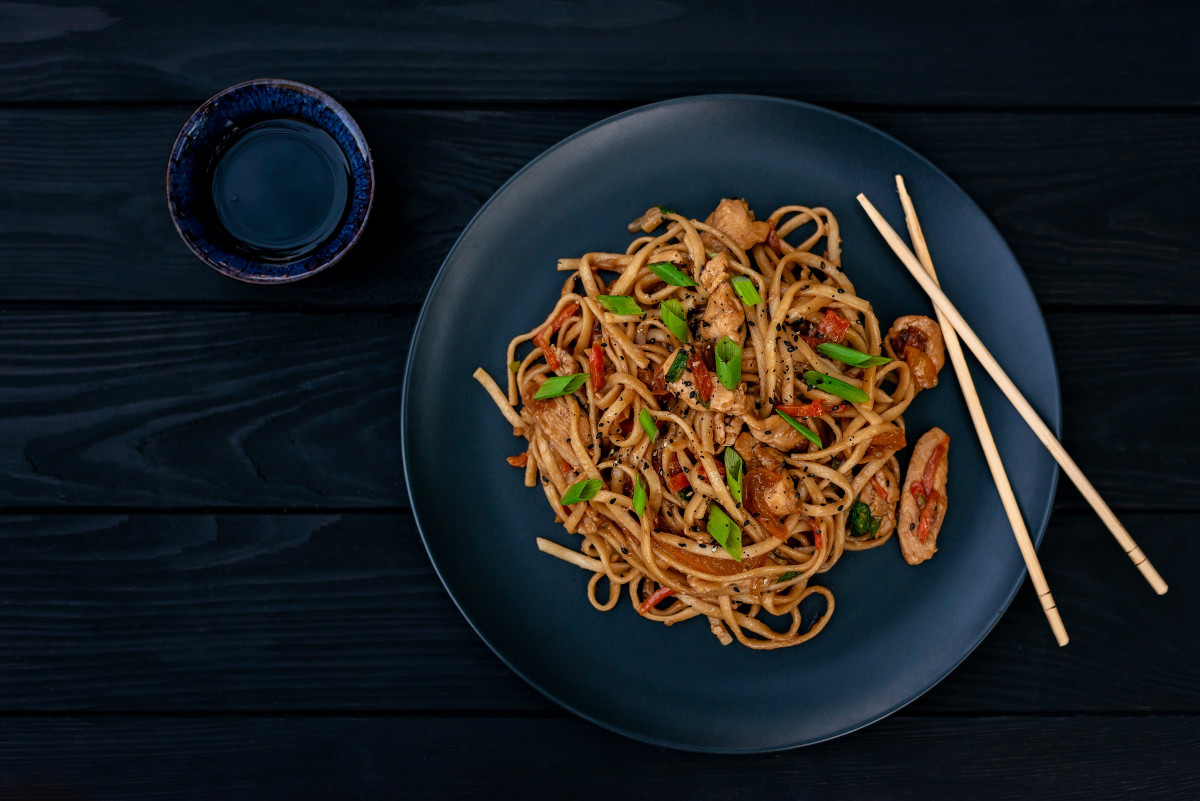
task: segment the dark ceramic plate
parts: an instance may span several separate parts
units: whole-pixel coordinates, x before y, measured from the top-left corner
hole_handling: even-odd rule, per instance
[[[405,470],[416,519],[435,568],[457,605],[481,637],[518,674],[559,704],[604,727],[650,743],[711,752],[755,752],[801,746],[844,734],[890,714],[937,684],[983,640],[1021,586],[1025,570],[950,368],[937,388],[921,395],[905,419],[914,435],[938,424],[952,436],[949,508],[935,558],[917,568],[904,564],[895,541],[873,551],[846,554],[821,580],[835,593],[836,609],[828,628],[806,645],[766,652],[719,644],[699,619],[670,628],[640,620],[626,600],[608,614],[595,611],[585,599],[586,572],[537,551],[536,535],[575,547],[551,513],[540,490],[524,488],[522,474],[503,460],[524,446],[470,375],[480,364],[503,382],[505,343],[544,319],[563,283],[555,259],[598,250],[623,250],[630,238],[623,226],[651,204],[661,204],[703,218],[723,196],[745,196],[760,215],[788,202],[828,206],[837,216],[843,233],[845,270],[885,323],[907,312],[932,314],[931,306],[854,201],[861,190],[903,231],[893,175],[903,173],[919,211],[946,292],[1053,429],[1060,420],[1058,382],[1048,336],[1034,296],[1013,255],[984,213],[940,171],[901,143],[853,119],[801,103],[749,96],[707,96],[659,103],[613,117],[570,137],[530,163],[497,192],[467,227],[435,280],[417,327],[404,386],[402,429]],[[1058,468],[984,374],[976,370],[983,401],[1031,532],[1039,542],[1050,513]]]

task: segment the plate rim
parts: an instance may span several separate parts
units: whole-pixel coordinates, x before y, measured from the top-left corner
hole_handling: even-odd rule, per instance
[[[1007,597],[965,653],[922,691],[856,724],[843,727],[824,736],[775,745],[747,747],[704,746],[658,738],[605,721],[583,711],[548,691],[510,661],[475,624],[451,589],[434,555],[421,520],[411,478],[409,418],[411,380],[415,362],[411,357],[411,345],[417,341],[428,321],[430,299],[447,276],[449,266],[475,224],[515,181],[548,157],[582,136],[631,116],[673,105],[728,100],[788,106],[837,119],[883,139],[911,155],[952,187],[967,203],[978,210],[1017,269],[1017,274],[1039,311],[1039,322],[1049,346],[1049,364],[1054,380],[1054,403],[1045,421],[1056,437],[1061,439],[1062,417],[1061,381],[1044,312],[1023,267],[990,216],[961,186],[929,159],[890,134],[845,113],[803,101],[767,95],[744,93],[718,93],[681,96],[641,105],[610,115],[573,133],[540,152],[497,188],[465,225],[442,262],[425,296],[410,340],[410,349],[403,376],[400,429],[402,470],[413,518],[429,561],[448,596],[471,629],[503,664],[541,695],[572,714],[606,730],[646,744],[694,753],[723,754],[776,753],[810,746],[849,735],[889,717],[930,692],[955,671],[975,652],[1003,617],[1027,579],[1028,571],[1023,563]],[[1052,516],[1061,468],[1054,462],[1046,502],[1039,512],[1043,520],[1032,535],[1035,550],[1040,546]]]

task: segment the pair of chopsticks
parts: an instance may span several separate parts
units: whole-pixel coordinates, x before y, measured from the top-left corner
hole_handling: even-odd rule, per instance
[[[919,221],[902,177],[897,174],[896,181],[916,256],[862,193],[856,197],[883,237],[934,303],[943,338],[989,466],[1037,595],[1059,645],[1067,645],[1068,636],[1045,578],[985,416],[959,342],[961,337],[1007,398],[1090,504],[1131,560],[1158,594],[1164,594],[1169,587],[1074,461],[941,290]]]

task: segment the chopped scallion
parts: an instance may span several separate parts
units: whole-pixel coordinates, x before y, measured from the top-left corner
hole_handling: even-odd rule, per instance
[[[577,482],[571,485],[564,494],[560,502],[564,506],[573,504],[580,501],[588,501],[592,500],[603,486],[603,482],[599,479],[586,479]]]
[[[780,576],[775,583],[782,583],[790,580],[800,575],[800,573],[796,571],[788,571]]]
[[[856,501],[852,506],[850,510],[850,517],[849,522],[852,533],[857,536],[861,536],[869,531],[871,517],[869,505],[860,501]]]
[[[585,373],[579,373],[563,376],[552,376],[545,381],[534,396],[535,399],[543,400],[573,393],[583,386],[589,374]]]
[[[741,529],[720,507],[714,504],[710,508],[708,519],[708,532],[736,561],[740,562],[742,557]]]
[[[688,331],[686,323],[686,313],[680,301],[674,298],[663,301],[660,307],[660,315],[663,322],[671,333],[682,343],[686,343],[688,339]]]
[[[689,356],[687,348],[681,349],[665,375],[665,379],[667,383],[671,383],[679,379],[685,369]]]
[[[716,374],[722,386],[731,391],[736,389],[741,380],[742,348],[728,336],[723,336],[718,342],[715,348]]]
[[[675,214],[675,211],[661,204],[657,206],[657,207],[661,214],[665,215],[670,214]]]
[[[738,276],[731,279],[731,284],[743,303],[750,306],[757,305],[763,301],[754,283],[749,277],[743,276]]]
[[[726,481],[732,497],[737,504],[741,505],[744,474],[744,462],[738,453],[731,447],[726,447],[724,454],[724,464],[726,468]]]
[[[621,295],[599,295],[598,299],[607,310],[615,314],[622,315],[640,315],[645,312],[636,302],[633,298]]]
[[[670,262],[655,262],[647,265],[647,268],[666,283],[673,286],[687,287],[696,286],[696,282],[681,271]]]
[[[638,420],[640,424],[652,441],[656,440],[658,433],[657,423],[648,410],[642,409],[638,415]]]
[[[869,400],[868,395],[862,390],[836,378],[814,371],[805,371],[804,376],[805,382],[809,385],[853,403],[861,403]]]
[[[518,372],[522,362],[518,360],[515,360],[509,364],[509,368],[511,372],[516,373]]]
[[[888,357],[877,355],[869,355],[857,350],[837,343],[826,342],[818,345],[814,350],[824,355],[851,366],[860,367],[876,366],[886,364],[892,360]]]
[[[639,517],[643,516],[647,499],[647,494],[645,484],[641,476],[637,475],[635,478],[635,484],[633,498],[633,510]]]
[[[811,442],[819,449],[823,447],[822,441],[816,432],[800,423],[783,411],[776,409],[775,411],[796,430]]]

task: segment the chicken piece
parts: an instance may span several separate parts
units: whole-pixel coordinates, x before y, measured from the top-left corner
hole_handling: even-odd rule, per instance
[[[756,415],[747,415],[745,422],[750,432],[758,441],[777,449],[785,453],[797,450],[802,445],[808,445],[808,440],[781,417],[777,415],[772,415],[764,420],[758,419]]]
[[[692,368],[692,360],[698,356],[693,345],[685,345],[671,354],[664,363],[667,368],[674,363],[681,351],[687,351],[688,365],[675,381],[666,383],[666,390],[693,409],[700,411],[711,411],[733,415],[742,415],[747,413],[752,406],[752,402],[746,394],[743,386],[739,384],[734,391],[729,390],[718,382],[715,375],[705,366],[704,370],[708,372],[708,380],[712,386],[712,393],[706,406],[701,397],[700,386]]]
[[[747,469],[752,469],[756,467],[764,467],[777,472],[783,466],[784,457],[781,452],[767,445],[759,443],[750,433],[744,432],[738,435],[734,445],[734,449],[742,459]]]
[[[714,441],[718,446],[732,447],[739,436],[743,425],[741,416],[731,416],[720,414],[714,416]]]
[[[629,233],[635,233],[639,231],[650,233],[654,231],[663,221],[663,207],[659,206],[652,206],[636,219],[630,222],[627,226]]]
[[[520,388],[524,408],[534,419],[535,425],[540,429],[554,449],[577,471],[581,465],[572,448],[571,407],[565,396],[541,400],[533,398],[543,382],[532,379]],[[591,445],[590,426],[579,425],[579,435],[585,448]]]
[[[555,371],[559,376],[570,375],[579,372],[578,362],[569,352],[553,344],[552,348],[559,361],[559,366]]]
[[[861,491],[858,500],[869,507],[871,517],[880,519],[880,525],[872,538],[886,537],[896,527],[896,505],[900,498],[898,483],[888,470],[878,471]]]
[[[907,563],[915,565],[927,560],[937,551],[936,540],[947,509],[946,487],[948,475],[948,455],[949,437],[942,429],[935,427],[921,437],[915,445],[901,495],[898,530],[902,554]]]
[[[728,259],[725,253],[717,253],[714,257],[708,260],[704,266],[699,277],[699,282],[708,293],[715,293],[719,287],[729,279],[730,271]]]
[[[685,267],[690,264],[691,259],[686,249],[682,249],[671,247],[669,248],[661,248],[655,251],[647,260],[647,264],[666,262],[670,263],[677,267]]]
[[[753,213],[744,199],[727,198],[722,200],[718,206],[705,222],[709,226],[719,230],[744,250],[766,240],[771,229],[767,222],[755,221]],[[708,237],[715,242],[720,242],[714,237]],[[709,241],[705,240],[707,247]]]
[[[730,283],[726,281],[720,285],[710,298],[701,318],[700,336],[717,343],[722,337],[727,336],[740,347],[744,344],[745,336],[743,329],[745,318],[743,304]]]
[[[938,373],[944,365],[944,343],[940,328],[937,322],[928,317],[919,315],[910,315],[896,319],[884,340],[885,351],[892,358],[901,360],[908,364],[918,388],[924,389],[936,386]]]

